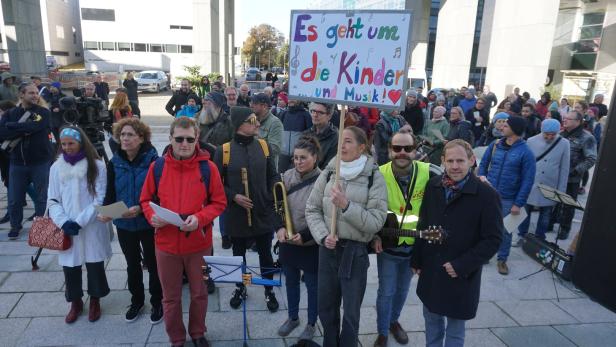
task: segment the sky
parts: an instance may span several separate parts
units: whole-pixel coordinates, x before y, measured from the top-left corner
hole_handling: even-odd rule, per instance
[[[263,23],[271,25],[283,33],[286,39],[288,39],[290,28],[290,13],[291,9],[304,9],[308,8],[309,0],[235,0],[235,45],[241,47],[248,35],[248,31],[253,27]]]

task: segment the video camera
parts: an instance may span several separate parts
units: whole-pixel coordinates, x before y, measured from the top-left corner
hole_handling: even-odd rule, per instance
[[[108,111],[104,109],[103,102],[100,98],[81,97],[77,98],[73,97],[64,97],[59,100],[63,123],[79,126],[86,134],[99,153],[103,156],[104,150],[103,144],[105,140],[104,130],[110,130],[111,120]]]

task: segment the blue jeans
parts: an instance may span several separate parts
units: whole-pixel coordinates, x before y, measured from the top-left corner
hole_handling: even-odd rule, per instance
[[[460,347],[464,346],[465,332],[465,320],[460,320],[447,317],[430,312],[424,304],[423,309],[423,314],[425,322],[426,347]]]
[[[545,235],[548,229],[549,224],[552,210],[552,206],[543,206],[539,208],[539,216],[535,232],[535,237],[545,240]],[[518,230],[518,235],[523,238],[528,232],[530,224],[531,214],[534,207],[535,206],[527,205],[525,207],[527,214],[526,219],[519,225]]]
[[[512,234],[503,228],[502,233],[503,237],[497,255],[497,260],[502,261],[506,261],[509,255],[512,242]],[[502,207],[502,212],[503,218],[510,214],[510,211],[513,205],[514,201],[512,200],[507,200],[501,199]]]
[[[35,200],[34,198],[35,212],[35,216],[42,216],[46,210],[48,184],[50,163],[44,163],[42,164],[25,166],[21,165],[11,164],[9,170],[8,208],[10,215],[11,229],[22,229],[23,211],[23,206],[25,202],[25,194],[31,182],[34,186]]]
[[[298,319],[300,296],[300,285],[301,269],[291,266],[283,265],[283,270],[285,277],[285,283],[288,305],[288,317],[293,320]],[[304,272],[304,279],[307,290],[307,297],[308,303],[307,308],[308,320],[308,324],[314,325],[316,323],[318,315],[317,297],[318,289],[318,272]]]
[[[409,258],[396,256],[382,252],[377,255],[377,263],[379,284],[376,302],[378,334],[388,337],[388,330],[391,324],[398,321],[402,309],[406,300],[413,274],[409,265]]]

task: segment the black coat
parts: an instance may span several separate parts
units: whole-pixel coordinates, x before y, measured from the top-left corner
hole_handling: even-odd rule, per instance
[[[471,129],[473,133],[474,139],[479,139],[481,136],[490,125],[489,116],[489,109],[485,108],[480,110],[474,107],[467,111],[465,115],[465,119],[472,125]],[[479,124],[474,116],[474,112],[479,112],[479,116],[483,119]],[[474,148],[475,144],[471,143]]]
[[[274,212],[272,190],[274,183],[280,181],[280,176],[277,172],[274,160],[271,154],[267,160],[258,141],[252,137],[241,137],[236,134],[230,145],[230,159],[227,167],[223,167],[223,156],[222,145],[217,148],[214,159],[222,178],[227,201],[226,218],[226,234],[232,237],[251,237],[271,233],[277,217]],[[248,226],[247,211],[233,200],[236,194],[245,195],[245,190],[241,180],[241,168],[246,168],[248,174],[249,194],[254,206],[251,212],[252,227]],[[272,153],[271,146],[268,152]]]
[[[132,79],[126,79],[123,81],[123,85],[127,90],[127,95],[129,100],[138,100],[138,83],[136,80]]]
[[[496,253],[501,242],[503,226],[500,199],[498,193],[488,184],[480,182],[478,178],[472,174],[458,195],[446,204],[444,189],[441,182],[441,176],[432,177],[426,188],[417,226],[418,231],[432,225],[442,226],[448,233],[448,237],[441,245],[429,244],[423,240],[416,241],[411,259],[411,266],[416,269],[421,269],[417,290],[417,294],[423,303],[431,312],[456,319],[468,320],[474,318],[476,314],[480,295],[482,265]],[[450,277],[443,266],[447,261],[451,263],[458,276],[457,278]]]
[[[201,105],[201,98],[200,98],[190,90],[188,92],[184,92],[181,90],[177,90],[179,91],[174,92],[172,96],[168,102],[165,107],[166,111],[172,116],[173,116],[182,109],[182,106],[186,104],[190,95],[194,96],[196,100],[198,105]],[[198,117],[198,113],[196,116]]]
[[[334,156],[336,156],[338,144],[338,132],[337,128],[330,123],[328,127],[319,133],[316,132],[316,128],[314,126],[311,128],[304,131],[303,134],[315,136],[318,140],[320,144],[321,150],[319,157],[318,167],[322,170],[324,169]]]
[[[411,127],[414,134],[421,134],[424,126],[424,119],[423,110],[420,105],[418,100],[414,105],[406,105],[404,110],[401,114],[406,121]]]
[[[446,138],[449,141],[456,139],[461,139],[467,142],[473,147],[475,143],[475,139],[474,134],[472,131],[472,127],[471,123],[465,120],[460,120],[458,123],[450,122],[450,130]]]

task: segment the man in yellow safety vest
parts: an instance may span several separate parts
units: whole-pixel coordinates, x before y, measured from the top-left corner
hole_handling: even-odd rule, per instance
[[[409,133],[398,132],[393,136],[389,145],[389,157],[391,161],[381,166],[380,170],[385,179],[388,193],[388,205],[389,213],[395,215],[399,225],[387,225],[373,240],[371,244],[377,254],[379,285],[376,304],[377,310],[377,320],[378,336],[373,346],[387,346],[388,330],[399,344],[408,344],[408,336],[398,321],[402,309],[406,300],[413,274],[410,268],[410,260],[414,238],[387,234],[388,228],[400,228],[404,230],[414,230],[416,226],[425,188],[431,176],[439,174],[437,167],[431,168],[431,164],[412,160],[416,153],[416,142],[414,136]]]

